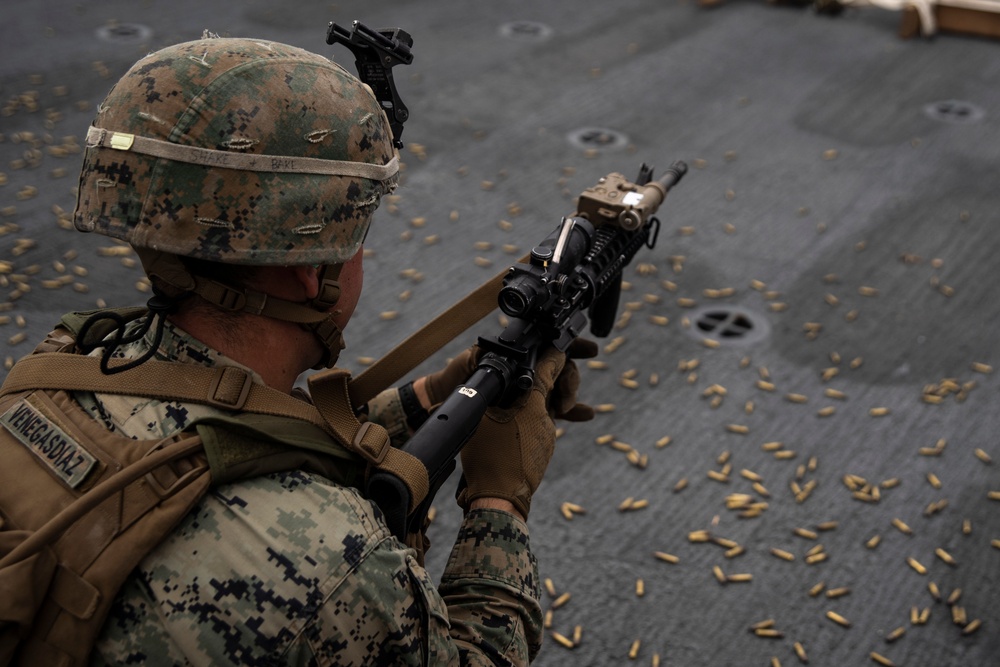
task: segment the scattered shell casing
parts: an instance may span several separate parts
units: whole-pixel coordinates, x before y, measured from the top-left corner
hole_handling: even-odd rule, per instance
[[[913,532],[911,528],[907,524],[901,520],[897,518],[893,518],[891,522],[893,526],[897,528],[901,532],[907,535],[911,535]]]
[[[870,653],[870,656],[874,662],[885,667],[896,667],[894,662],[888,658],[874,651]]]
[[[845,618],[839,614],[831,610],[826,612],[826,617],[832,621],[843,627],[850,627],[851,623]]]
[[[551,608],[553,609],[557,609],[565,605],[570,600],[571,596],[570,592],[565,592],[555,599],[552,603]]]
[[[905,626],[900,626],[889,633],[886,637],[886,641],[890,643],[895,641],[900,638],[905,634],[906,630]]]
[[[937,601],[941,601],[941,596],[940,591],[936,583],[932,581],[928,585],[928,589],[933,598]]]
[[[641,642],[639,639],[635,639],[631,645],[628,652],[628,656],[630,659],[634,659],[637,657]]]
[[[771,548],[770,551],[773,555],[783,560],[788,561],[794,561],[795,557],[793,553],[777,548]]]
[[[926,567],[924,566],[918,561],[912,557],[908,557],[907,562],[914,571],[921,575],[926,575],[927,571]]]
[[[723,483],[729,483],[729,477],[723,473],[719,471],[713,470],[709,470],[706,476],[715,481]]]
[[[551,596],[556,598],[556,590],[552,581],[551,578],[545,578],[544,583],[545,588],[547,593]]]
[[[564,647],[571,649],[576,647],[573,641],[558,632],[552,631],[550,634],[555,641]]]
[[[654,552],[654,556],[658,559],[671,564],[677,564],[680,559],[676,556],[672,554],[665,552],[658,551]]]
[[[822,593],[825,587],[825,582],[821,581],[809,589],[808,594],[811,597],[817,597],[821,593]]]
[[[944,562],[949,565],[956,566],[957,562],[948,552],[941,548],[935,549],[935,554]]]
[[[963,628],[962,633],[964,635],[969,635],[973,633],[978,630],[982,623],[980,619],[975,619],[970,622]]]
[[[770,638],[782,638],[783,634],[782,632],[773,628],[768,627],[766,628],[760,628],[753,631],[755,635],[759,637]]]
[[[808,658],[805,650],[803,646],[800,642],[795,642],[793,646],[795,652],[800,661],[805,664],[808,663]]]

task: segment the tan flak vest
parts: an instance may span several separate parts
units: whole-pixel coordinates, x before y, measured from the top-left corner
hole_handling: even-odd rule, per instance
[[[384,427],[358,420],[351,406],[350,374],[337,368],[317,375],[308,381],[315,405],[251,381],[249,374],[236,367],[213,368],[152,360],[112,376],[100,373],[99,359],[78,354],[74,334],[89,313],[67,316],[39,347],[12,368],[0,391],[0,659],[0,667],[10,664],[64,666],[85,664],[118,589],[140,560],[169,534],[211,486],[283,470],[301,469],[319,474],[339,484],[361,488],[367,471],[378,468],[395,471],[411,488],[412,508],[427,494],[427,473],[419,461],[390,445]],[[196,421],[186,431],[160,441],[139,441],[109,432],[80,408],[70,394],[75,390],[177,400],[214,406],[235,414]],[[411,544],[422,558],[423,535],[414,535]],[[145,309],[129,309],[125,318],[141,317]]]

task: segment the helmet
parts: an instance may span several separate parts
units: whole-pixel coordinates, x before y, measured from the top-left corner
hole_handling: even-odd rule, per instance
[[[164,48],[136,62],[110,91],[88,133],[74,216],[75,228],[127,241],[136,250],[147,273],[168,297],[194,292],[221,307],[299,323],[317,335],[329,351],[322,365],[331,365],[342,346],[339,332],[326,312],[338,299],[338,267],[359,251],[380,198],[397,186],[399,163],[387,117],[370,88],[327,58],[287,45],[262,40],[212,37]],[[247,265],[325,265],[320,296],[308,305],[286,302],[193,275],[181,258]]]
[[[352,257],[359,249],[381,196],[396,187],[398,164],[386,115],[369,88],[331,60],[292,46],[252,39],[208,38],[168,47],[137,61],[109,93],[88,136],[74,220],[79,231],[94,231],[129,242],[134,247],[225,263],[299,265],[340,263]]]

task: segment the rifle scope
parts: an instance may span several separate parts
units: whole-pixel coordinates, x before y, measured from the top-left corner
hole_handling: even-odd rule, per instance
[[[545,239],[531,250],[528,264],[518,264],[511,268],[498,295],[498,303],[501,310],[510,317],[529,319],[534,312],[544,311],[552,301],[560,297],[566,275],[580,263],[590,249],[595,230],[587,220],[579,217],[564,217],[560,225]]]

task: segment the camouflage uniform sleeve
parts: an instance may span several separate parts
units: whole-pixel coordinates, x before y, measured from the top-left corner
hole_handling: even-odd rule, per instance
[[[368,420],[384,427],[389,434],[391,443],[394,447],[400,447],[407,442],[411,434],[397,388],[391,388],[381,392],[368,402]]]
[[[526,665],[537,655],[542,639],[542,616],[537,562],[530,550],[526,523],[511,514],[496,510],[477,509],[469,512],[462,525],[446,566],[439,589],[448,610],[451,627],[450,634],[457,645],[462,664],[477,665]]]

